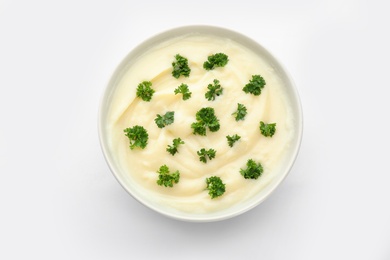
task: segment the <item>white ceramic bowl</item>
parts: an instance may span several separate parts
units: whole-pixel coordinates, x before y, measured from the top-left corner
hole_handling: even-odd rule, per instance
[[[216,221],[230,218],[241,214],[253,208],[258,205],[268,197],[280,184],[285,179],[294,163],[299,150],[302,136],[303,125],[302,110],[299,95],[291,77],[286,70],[276,58],[267,50],[258,43],[251,39],[237,32],[223,28],[211,26],[185,26],[166,31],[148,39],[142,43],[127,55],[114,72],[102,97],[99,109],[99,117],[98,128],[101,147],[107,163],[113,174],[126,191],[141,203],[153,210],[169,217],[180,220],[196,222],[203,222]],[[245,46],[253,51],[269,62],[279,74],[285,86],[287,95],[290,100],[292,113],[295,118],[294,123],[295,130],[292,142],[282,169],[273,179],[269,184],[250,199],[224,210],[215,212],[208,214],[193,214],[170,209],[164,206],[153,203],[138,189],[136,185],[129,180],[115,159],[115,154],[111,153],[109,148],[106,125],[107,121],[107,112],[119,78],[123,76],[125,69],[133,63],[136,57],[148,50],[150,48],[164,41],[178,36],[187,34],[193,32],[197,32],[210,34],[231,39]]]

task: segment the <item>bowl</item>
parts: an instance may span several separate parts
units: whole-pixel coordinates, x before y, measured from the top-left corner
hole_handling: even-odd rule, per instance
[[[102,152],[111,171],[121,186],[134,198],[147,207],[165,216],[179,220],[194,222],[207,222],[224,220],[237,216],[259,205],[278,187],[290,172],[299,151],[302,136],[303,120],[300,99],[292,78],[278,59],[259,43],[240,33],[229,29],[213,26],[195,25],[175,28],[159,33],[144,41],[131,51],[116,68],[102,96],[99,108],[98,129]],[[206,136],[196,134],[192,125],[200,108],[205,106],[214,108],[222,123],[220,133],[213,132],[209,129]],[[130,147],[124,132],[125,126],[132,127],[142,124],[149,131],[147,148]],[[180,170],[180,184],[171,181],[172,187],[156,184],[160,169],[156,165],[173,165],[172,171]],[[241,91],[242,87],[249,83],[255,72],[260,70],[267,82],[260,95]],[[225,181],[226,193],[213,199],[205,180],[213,176],[220,176]],[[186,56],[191,69],[191,76],[180,75],[176,78],[171,75],[176,55]],[[206,62],[210,55],[228,52],[228,64],[207,70],[202,67],[199,56]],[[244,178],[244,170],[250,158],[266,162],[262,167],[262,175],[257,179]],[[151,78],[156,89],[152,101],[141,100],[141,96],[136,96],[137,85]],[[207,83],[213,78],[219,78],[224,87],[223,95],[214,95],[209,101],[201,96],[207,88]],[[154,116],[161,110],[161,115],[170,110],[176,110],[175,120],[172,125],[156,126]],[[271,123],[273,119],[278,119],[275,136],[266,136],[260,132],[259,119]],[[170,145],[173,137],[182,137],[185,141],[178,154],[171,155],[162,150]],[[193,95],[188,101],[183,99],[180,93],[173,93],[173,89],[183,83],[189,85]],[[215,158],[207,158],[207,163],[200,161],[200,147],[209,149],[219,147]],[[234,109],[240,102],[249,106],[246,120],[235,118]],[[232,147],[228,146],[224,137],[228,133],[239,133],[242,138]],[[177,84],[168,91],[166,85],[173,83]],[[237,91],[237,81],[242,84]]]

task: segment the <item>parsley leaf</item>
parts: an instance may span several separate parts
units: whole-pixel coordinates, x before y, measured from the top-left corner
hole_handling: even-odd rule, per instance
[[[124,129],[125,135],[126,136],[129,138],[130,144],[130,148],[132,151],[135,147],[139,147],[143,149],[146,147],[148,140],[148,134],[145,128],[141,126],[136,125],[135,127],[129,128]]]
[[[155,117],[155,122],[159,128],[162,128],[173,123],[174,121],[174,111],[169,111],[165,113],[166,114],[162,116],[158,114],[157,115],[156,119]]]
[[[271,137],[275,134],[276,130],[276,123],[273,123],[267,124],[262,121],[260,121],[260,130],[262,135],[266,137]]]
[[[180,138],[175,138],[174,140],[173,138],[173,143],[172,145],[168,145],[168,148],[167,146],[166,151],[168,151],[171,155],[175,155],[178,151],[178,147],[180,144],[184,144],[185,142]]]
[[[175,95],[181,93],[183,94],[182,99],[185,100],[189,99],[191,96],[192,92],[190,92],[187,84],[182,83],[181,85],[177,87],[174,91]]]
[[[263,77],[259,75],[252,75],[252,79],[250,80],[248,84],[247,83],[243,89],[243,91],[246,93],[250,93],[256,96],[260,95],[262,90],[266,84],[266,83]]]
[[[247,108],[242,104],[238,103],[237,105],[237,109],[236,112],[235,112],[231,114],[235,116],[235,120],[237,121],[241,120],[245,120],[244,119],[247,113]]]
[[[191,124],[191,128],[193,128],[193,134],[197,134],[202,136],[206,136],[206,125],[201,122],[195,122]]]
[[[203,67],[204,69],[208,70],[212,70],[217,67],[224,67],[228,62],[228,57],[226,54],[222,53],[216,53],[216,54],[208,56],[208,60],[204,62]]]
[[[142,81],[138,86],[136,92],[137,97],[139,97],[143,100],[148,102],[150,101],[152,97],[155,92],[155,90],[151,88],[152,84],[152,82],[148,81]]]
[[[262,163],[256,163],[253,159],[249,159],[246,164],[247,168],[245,169],[240,169],[240,172],[242,176],[246,179],[257,179],[261,176],[263,172],[263,168],[261,164]]]
[[[172,63],[173,70],[171,75],[177,79],[182,75],[186,77],[189,77],[191,70],[188,65],[188,59],[184,57],[179,54],[176,54],[175,57],[176,60],[173,62]]]
[[[204,136],[206,135],[206,130],[208,127],[211,132],[215,132],[219,130],[220,128],[219,120],[216,116],[215,113],[214,108],[208,107],[204,107],[206,108],[201,108],[196,114],[196,120],[198,121],[191,124],[191,128],[193,128],[193,134],[198,134]]]
[[[158,185],[168,187],[173,187],[173,186],[174,183],[178,183],[180,178],[180,172],[178,171],[176,171],[172,173],[171,174],[167,165],[162,165],[157,172],[159,174],[157,182]]]
[[[210,191],[207,193],[210,195],[211,199],[213,199],[220,196],[224,194],[226,189],[225,190],[225,185],[222,181],[220,177],[216,176],[212,176],[208,178],[206,178],[206,190]]]
[[[216,151],[213,149],[206,150],[205,148],[200,149],[202,150],[197,151],[198,157],[199,155],[199,160],[203,162],[203,163],[207,163],[207,157],[210,161],[211,160],[216,157]]]
[[[205,94],[205,98],[210,101],[213,100],[215,100],[216,96],[220,96],[223,92],[223,89],[219,83],[219,80],[215,79],[213,81],[214,84],[208,84],[208,90]]]
[[[226,136],[228,144],[231,147],[233,147],[234,143],[240,139],[242,137],[236,134],[232,136],[227,135],[229,136]]]

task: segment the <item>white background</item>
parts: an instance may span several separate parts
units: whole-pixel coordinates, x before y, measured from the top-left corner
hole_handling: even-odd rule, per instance
[[[223,1],[113,1],[72,0],[62,1],[36,0],[32,1],[0,0],[0,259],[357,259],[390,260],[390,115],[390,31],[389,1],[332,0],[328,1]],[[144,40],[166,29],[191,24],[209,24],[236,30],[258,41],[279,58],[293,76],[301,97],[304,113],[304,135],[299,156],[287,179],[263,204],[238,217],[220,222],[201,224],[183,222],[166,218],[141,205],[125,192],[108,169],[99,146],[97,130],[97,117],[99,101],[112,72],[126,54]]]

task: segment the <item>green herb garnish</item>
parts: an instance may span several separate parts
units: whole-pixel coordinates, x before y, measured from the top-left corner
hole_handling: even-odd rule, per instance
[[[206,108],[201,108],[196,114],[196,120],[198,121],[191,124],[191,128],[193,128],[193,134],[196,134],[204,136],[206,135],[206,130],[208,127],[211,132],[215,132],[219,130],[220,128],[219,120],[216,116],[215,113],[214,108],[208,107],[204,107]]]
[[[205,148],[200,149],[202,150],[197,151],[198,157],[199,155],[199,160],[204,163],[207,163],[207,157],[209,161],[216,157],[216,151],[213,149],[206,150]]]
[[[216,96],[220,96],[223,92],[223,89],[219,83],[219,80],[215,79],[213,81],[214,84],[208,84],[208,90],[205,94],[205,98],[210,101],[213,100],[215,100]]]
[[[193,134],[197,134],[202,136],[206,136],[206,128],[205,124],[204,124],[201,122],[195,122],[191,124],[191,128],[193,128]]]
[[[173,70],[171,75],[177,79],[182,75],[186,77],[189,77],[191,70],[188,65],[188,59],[184,57],[179,54],[176,54],[175,57],[176,60],[173,62],[172,63]]]
[[[180,138],[175,138],[174,140],[173,138],[173,143],[172,145],[168,145],[168,148],[167,146],[166,151],[167,151],[172,155],[174,155],[178,152],[178,148],[180,144],[184,144],[185,142]]]
[[[210,195],[211,199],[213,199],[220,196],[224,194],[226,189],[225,190],[225,185],[222,181],[220,177],[215,176],[211,176],[213,177],[206,178],[206,190],[210,191],[207,193]]]
[[[247,113],[247,108],[242,104],[238,103],[237,106],[237,110],[233,113],[231,114],[235,116],[235,120],[237,121],[241,120],[245,120],[244,119]]]
[[[157,182],[158,185],[168,187],[173,187],[173,186],[174,183],[178,183],[180,178],[180,172],[178,171],[176,171],[172,173],[171,174],[167,165],[162,165],[157,172],[159,174]]]
[[[246,164],[247,168],[245,169],[240,169],[240,172],[242,176],[246,179],[258,179],[261,175],[263,172],[263,168],[261,164],[262,163],[256,163],[253,159],[249,159]]]
[[[132,151],[135,147],[139,147],[143,149],[145,148],[148,142],[148,134],[146,130],[143,126],[140,126],[136,125],[135,127],[129,128],[124,129],[125,135],[126,136],[129,138],[130,144],[130,148]]]
[[[243,89],[243,91],[246,93],[250,93],[256,96],[260,95],[262,90],[266,84],[266,83],[263,77],[259,75],[252,75],[252,79],[250,80],[248,84],[247,83]]]
[[[158,113],[156,119],[155,117],[155,122],[159,128],[162,128],[173,123],[174,121],[174,111],[169,111],[164,114],[166,115],[159,115]]]
[[[137,97],[141,98],[143,100],[148,102],[150,101],[152,97],[155,92],[155,90],[151,88],[152,84],[152,82],[148,81],[142,81],[138,86],[136,92]]]
[[[189,99],[191,97],[192,93],[193,92],[190,92],[187,84],[182,83],[181,85],[177,87],[174,91],[175,95],[181,93],[182,95],[182,99],[185,100]]]
[[[208,70],[212,70],[217,67],[224,67],[228,62],[228,57],[226,54],[222,53],[216,53],[216,54],[208,56],[208,60],[204,62],[203,67],[204,69]]]
[[[236,134],[232,136],[227,135],[229,136],[226,136],[228,144],[231,147],[233,147],[234,143],[240,139],[242,137]]]
[[[259,126],[262,135],[266,137],[271,137],[275,134],[276,130],[276,123],[273,123],[267,124],[262,121],[260,121],[260,128]]]

